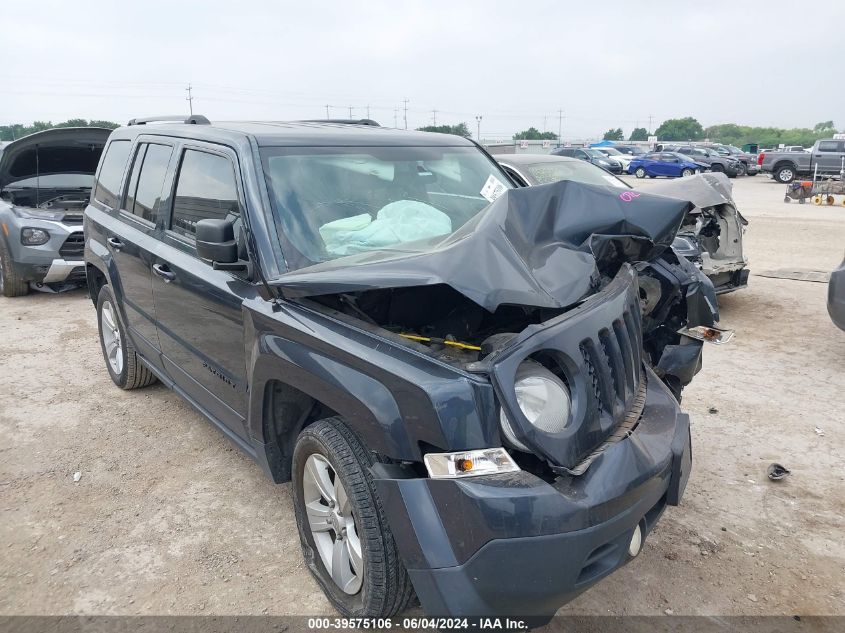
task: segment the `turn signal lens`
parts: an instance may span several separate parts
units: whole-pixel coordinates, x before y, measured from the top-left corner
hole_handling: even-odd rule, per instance
[[[424,456],[424,462],[431,478],[459,478],[519,471],[520,469],[504,448],[492,448],[451,453],[429,453]]]

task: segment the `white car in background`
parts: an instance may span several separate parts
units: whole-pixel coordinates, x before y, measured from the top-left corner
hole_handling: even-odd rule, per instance
[[[622,152],[612,147],[597,147],[592,148],[621,163],[623,173],[629,173],[629,166],[631,162],[635,157],[631,155]]]

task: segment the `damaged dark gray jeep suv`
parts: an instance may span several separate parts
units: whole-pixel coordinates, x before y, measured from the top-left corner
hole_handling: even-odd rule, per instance
[[[518,189],[484,150],[460,137],[332,122],[218,123],[196,116],[184,122],[136,121],[113,132],[100,163],[97,182],[85,215],[85,261],[108,373],[119,388],[132,389],[160,380],[182,396],[243,449],[277,482],[290,482],[305,562],[337,610],[349,616],[388,616],[401,612],[416,594],[426,614],[442,616],[526,615],[547,618],[569,600],[636,556],[665,508],[679,503],[691,469],[690,420],[679,408],[680,392],[700,368],[702,341],[712,334],[717,314],[712,283],[670,247],[690,203],[616,188],[568,182]]]

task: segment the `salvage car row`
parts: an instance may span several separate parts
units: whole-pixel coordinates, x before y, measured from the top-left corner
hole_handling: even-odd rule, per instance
[[[707,171],[724,173],[729,177],[748,175],[756,175],[760,171],[756,155],[745,152],[731,145],[713,144],[676,144],[666,143],[658,145],[655,151],[648,152],[638,145],[608,144],[604,142],[591,147],[563,147],[552,150],[551,154],[576,158],[584,160],[615,174],[629,173],[639,178],[672,177],[684,177]]]
[[[140,119],[95,139],[82,129],[9,145],[0,161],[3,293],[12,297],[53,270],[81,268],[96,315],[105,369],[117,387],[130,391],[160,381],[195,407],[276,482],[290,482],[304,561],[334,607],[347,616],[389,616],[405,610],[415,595],[429,616],[529,615],[549,619],[560,606],[640,554],[661,513],[681,500],[691,469],[690,421],[679,405],[682,392],[701,367],[703,341],[719,339],[717,293],[743,286],[748,278],[740,243],[745,222],[735,207],[726,175],[709,173],[665,183],[658,195],[633,189],[606,171],[573,158],[501,157],[501,164],[469,139],[337,122],[216,123],[196,115],[182,120]],[[61,253],[71,235],[83,244],[82,256]]]

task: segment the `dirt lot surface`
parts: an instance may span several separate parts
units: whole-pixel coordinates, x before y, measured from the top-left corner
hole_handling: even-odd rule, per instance
[[[170,391],[160,386],[128,393],[115,388],[107,376],[98,341],[94,309],[82,291],[59,296],[38,294],[0,302],[0,614],[330,614],[334,613],[302,563],[288,485],[274,486],[251,461]],[[722,614],[845,614],[845,334],[832,325],[825,310],[826,284],[751,276],[749,289],[722,298],[722,326],[736,329],[734,343],[706,349],[705,368],[685,394],[684,405],[693,419],[694,469],[681,507],[668,509],[639,558],[562,609],[562,614]],[[783,188],[762,176],[735,180],[735,196],[750,225],[745,239],[752,270],[785,268],[831,270],[841,260],[845,246],[845,208],[782,203]],[[766,467],[776,460],[792,470],[792,476],[779,484],[766,479]]]

